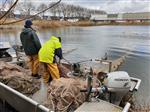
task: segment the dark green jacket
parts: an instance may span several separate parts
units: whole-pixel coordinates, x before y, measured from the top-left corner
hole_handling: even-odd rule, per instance
[[[20,39],[23,47],[26,55],[33,55],[38,54],[39,50],[41,47],[41,45],[38,37],[33,29],[29,28],[24,28],[21,33],[20,35]]]

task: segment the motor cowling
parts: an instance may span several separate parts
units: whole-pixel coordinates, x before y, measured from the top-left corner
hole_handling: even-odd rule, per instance
[[[119,104],[121,100],[129,91],[131,87],[131,82],[130,77],[127,72],[123,71],[115,71],[117,72],[112,72],[107,74],[108,77],[105,79],[104,84],[108,89],[108,90],[111,94],[111,97],[110,98],[112,103],[117,104]]]
[[[131,86],[130,76],[129,76],[127,72],[123,71],[115,71],[117,72],[112,72],[107,74],[107,79],[105,81],[105,87],[106,85],[109,89],[110,87],[110,91],[112,88],[112,91],[119,91],[120,89],[123,90],[129,90]]]

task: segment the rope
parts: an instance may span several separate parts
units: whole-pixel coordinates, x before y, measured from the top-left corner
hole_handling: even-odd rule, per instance
[[[28,71],[25,71],[25,69],[23,69],[20,67],[16,65],[11,65],[7,63],[3,62],[0,62],[0,81],[5,84],[18,91],[22,93],[27,95],[27,96],[31,95],[40,89],[40,81],[34,79],[30,76]]]
[[[54,111],[61,111],[65,112],[73,109],[79,107],[79,105],[83,103],[85,99],[85,94],[80,92],[80,85],[78,81],[77,83],[75,79],[60,79],[60,82],[57,81],[56,83],[54,82],[49,89],[50,89],[51,92],[48,95],[51,100],[52,105],[54,109]],[[67,80],[67,84],[66,82]]]

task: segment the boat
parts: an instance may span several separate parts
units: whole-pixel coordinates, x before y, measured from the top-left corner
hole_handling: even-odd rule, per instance
[[[10,44],[7,42],[0,42],[0,61],[4,61],[9,62],[7,61],[12,61],[12,56],[6,51],[10,48],[11,48]]]
[[[126,72],[124,71],[114,71],[118,68],[114,67],[113,66],[113,61],[115,64],[115,66],[121,63],[124,58],[124,56],[114,61],[109,60],[98,59],[92,60],[87,60],[89,61],[93,61],[100,62],[108,65],[107,70],[105,66],[104,65],[104,69],[100,69],[100,71],[97,78],[99,83],[100,83],[98,87],[93,87],[92,83],[94,79],[93,70],[91,67],[87,70],[87,68],[86,67],[87,81],[87,87],[84,89],[80,91],[82,92],[86,92],[87,94],[85,102],[75,110],[75,112],[88,111],[92,111],[96,112],[103,111],[117,111],[128,112],[130,108],[131,104],[129,100],[130,99],[125,100],[123,106],[121,106],[121,102],[122,102],[124,97],[129,93],[130,93],[134,94],[139,88],[141,81],[140,79],[132,77]],[[0,82],[0,111],[9,110],[9,109],[13,111],[14,112],[46,112],[53,111],[51,110],[32,99],[15,90],[4,84]],[[22,52],[22,50],[18,51],[18,48],[21,48],[19,47],[15,47],[15,55],[14,57],[12,52],[10,55],[7,51],[7,50],[12,47],[7,43],[1,43],[0,46],[1,58],[0,56],[1,61],[5,61],[8,63],[14,64],[23,65],[25,60],[18,56],[19,52]],[[76,62],[78,63],[72,63],[74,64],[68,63],[69,64],[64,63],[64,66],[68,67],[71,71],[72,72],[68,72],[67,76],[70,77],[77,77],[82,75],[80,74],[84,72],[83,71],[81,72],[80,66],[80,62]],[[93,97],[90,95],[94,93],[98,94]],[[9,55],[4,55],[7,54]],[[81,61],[84,62],[86,61]]]
[[[88,86],[87,90],[81,90],[85,92],[85,91],[89,93],[88,94],[96,92],[97,93],[98,93],[96,97],[95,95],[93,99],[92,99],[88,96],[89,97],[87,101],[80,106],[75,112],[80,112],[84,111],[97,112],[104,111],[115,112],[113,111],[122,112],[128,112],[130,108],[131,104],[131,103],[129,99],[125,99],[126,95],[127,95],[130,93],[132,93],[130,97],[131,98],[134,93],[135,92],[137,91],[140,85],[141,81],[140,79],[132,77],[129,76],[127,72],[123,71],[114,71],[116,72],[111,72],[109,73],[105,76],[107,81],[104,84],[97,88],[93,88],[90,83],[91,83],[89,79]],[[122,101],[125,104],[121,105]]]

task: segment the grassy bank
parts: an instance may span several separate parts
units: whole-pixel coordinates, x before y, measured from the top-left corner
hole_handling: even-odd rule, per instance
[[[41,28],[54,28],[58,27],[73,26],[91,26],[95,25],[95,23],[91,21],[81,21],[75,22],[61,21],[51,21],[41,20],[43,21],[39,20],[37,20],[33,22],[34,24],[35,25]]]
[[[41,20],[43,21],[34,21],[34,25],[35,25],[42,28],[54,28],[58,27],[71,26],[96,26],[111,25],[150,25],[150,22],[146,22],[138,23],[137,22],[131,23],[114,23],[104,22],[100,22],[86,21],[71,22],[65,21],[47,21],[43,20],[45,21]]]
[[[95,25],[95,23],[90,21],[83,21],[75,22],[61,21],[52,21],[48,20],[50,21],[46,20],[34,20],[33,23],[34,26],[41,28],[56,28],[60,27],[73,26],[91,26]],[[24,26],[24,22],[20,22],[18,23],[7,25],[0,25],[0,29],[3,29],[1,30],[6,29],[11,29],[9,30],[14,29],[18,29],[19,27],[19,29],[23,27]],[[11,20],[7,21],[7,22],[11,22],[9,21]]]
[[[128,22],[122,23],[117,23],[101,22],[85,21],[72,22],[64,21],[59,21],[43,20],[34,20],[33,22],[34,26],[41,28],[55,28],[59,27],[74,26],[96,26],[111,25],[150,25],[150,22],[144,22],[138,23],[139,22],[126,23]],[[15,23],[16,24],[4,25],[0,25],[0,29],[19,29],[23,27],[24,25],[24,20],[23,22]],[[12,19],[8,20],[5,22],[15,21]]]
[[[150,25],[150,22],[140,22],[142,23],[137,22],[127,23],[129,22],[121,23],[114,23],[104,22],[100,22],[86,21],[71,22],[65,21],[49,21],[43,20],[39,21],[41,20],[36,20],[35,22],[34,20],[34,25],[35,25],[42,28],[54,28],[58,27],[71,26],[96,26],[111,25]]]
[[[69,22],[65,21],[54,21],[40,20],[36,20],[32,22],[34,23],[33,24],[38,27],[43,28],[54,28],[59,27],[69,26],[73,25]]]

